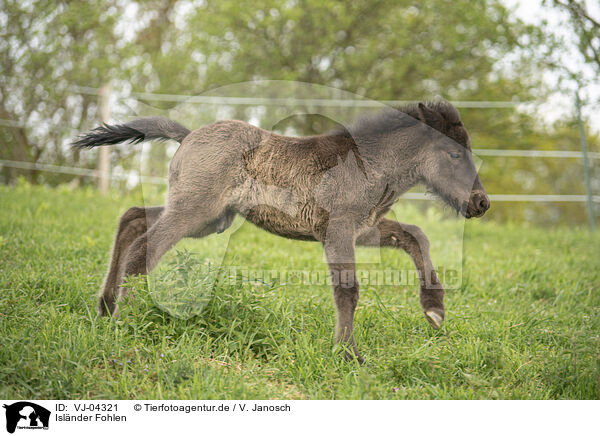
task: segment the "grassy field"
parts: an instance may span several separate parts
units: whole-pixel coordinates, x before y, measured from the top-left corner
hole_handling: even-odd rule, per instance
[[[439,332],[431,329],[420,312],[416,283],[398,286],[362,286],[355,337],[367,363],[363,366],[341,360],[333,346],[334,305],[328,285],[284,286],[278,281],[219,282],[203,302],[182,318],[170,315],[163,307],[181,316],[183,311],[138,283],[135,300],[127,302],[118,321],[95,316],[96,295],[102,281],[118,216],[132,205],[142,205],[141,197],[114,195],[102,198],[93,190],[66,190],[24,186],[0,190],[0,398],[234,399],[599,399],[600,363],[600,235],[591,236],[585,229],[539,228],[471,221],[465,224],[461,285],[447,292],[447,321]],[[191,253],[209,251],[210,256],[225,257],[227,263],[261,269],[326,270],[318,244],[283,240],[245,224],[229,235],[230,249],[225,252],[222,234],[199,242],[185,241],[161,266],[190,261]],[[387,249],[381,256],[382,266],[403,270],[411,267],[410,259],[402,253]],[[436,264],[451,256],[437,239],[429,233]],[[420,216],[412,209],[410,221],[445,232],[445,226],[432,226],[430,216]],[[374,255],[361,250],[360,257]],[[447,225],[455,229],[458,220]]]

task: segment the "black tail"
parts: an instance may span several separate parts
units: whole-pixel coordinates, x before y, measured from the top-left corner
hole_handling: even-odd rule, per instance
[[[84,148],[91,148],[97,146],[115,144],[129,140],[132,144],[154,139],[166,140],[171,139],[181,143],[186,136],[190,133],[190,130],[176,122],[162,117],[147,117],[134,120],[125,124],[115,125],[110,125],[104,124],[88,133],[81,136],[71,144],[75,147]]]

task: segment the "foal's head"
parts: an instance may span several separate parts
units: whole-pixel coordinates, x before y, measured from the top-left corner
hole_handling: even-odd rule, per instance
[[[467,218],[478,217],[482,216],[490,208],[490,202],[479,177],[472,156],[470,139],[456,108],[447,101],[420,103],[405,112],[421,122],[418,128],[420,145],[418,154],[421,162],[420,167],[420,175],[425,185],[458,212]]]

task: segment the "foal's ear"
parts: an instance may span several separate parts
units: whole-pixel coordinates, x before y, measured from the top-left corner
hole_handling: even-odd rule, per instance
[[[442,116],[438,112],[427,107],[423,102],[418,102],[418,116],[419,120],[428,125],[438,130],[442,127],[443,121]]]

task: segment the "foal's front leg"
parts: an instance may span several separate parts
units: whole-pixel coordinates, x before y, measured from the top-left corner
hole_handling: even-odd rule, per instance
[[[356,278],[356,270],[354,252],[354,231],[351,223],[337,223],[331,222],[328,227],[326,236],[323,244],[331,275],[334,297],[337,310],[336,335],[336,342],[347,345],[352,350],[353,354],[346,350],[343,356],[348,360],[357,359],[359,363],[363,363],[363,359],[358,351],[353,334],[353,327],[354,313],[358,302],[359,294],[358,282]]]
[[[444,290],[431,261],[429,250],[429,240],[418,226],[401,223],[387,219],[382,219],[375,228],[368,231],[357,239],[357,244],[365,246],[376,246],[401,248],[411,256],[420,277],[420,300],[426,319],[436,329],[440,327],[444,319],[445,312],[444,307]]]

